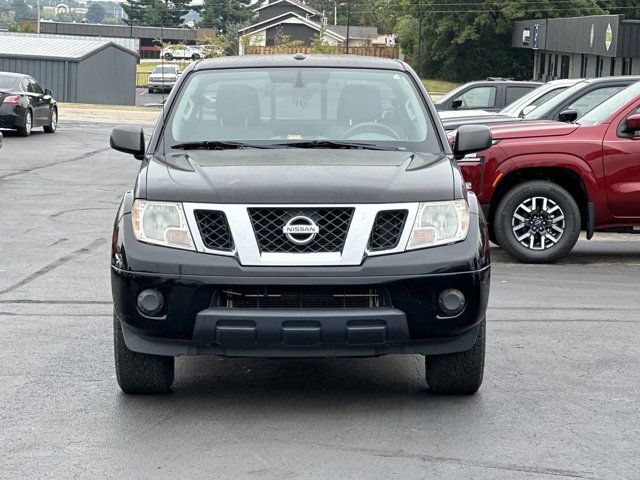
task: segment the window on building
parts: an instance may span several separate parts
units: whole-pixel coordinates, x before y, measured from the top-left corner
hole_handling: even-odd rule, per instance
[[[580,77],[583,78],[587,77],[588,60],[588,56],[582,53],[581,58],[581,64]]]
[[[561,66],[560,77],[564,79],[569,77],[570,63],[570,56],[566,55],[562,55],[561,58]]]
[[[540,56],[540,62],[539,73],[540,75],[544,75],[545,74],[546,60],[546,55],[545,53],[541,53]]]
[[[615,58],[612,57],[610,60],[610,71],[609,75],[612,76],[616,75],[615,74]]]

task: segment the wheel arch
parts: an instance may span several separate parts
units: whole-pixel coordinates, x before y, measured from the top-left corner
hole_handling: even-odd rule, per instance
[[[498,205],[506,193],[517,184],[532,180],[546,180],[557,184],[569,192],[576,202],[580,210],[581,220],[581,229],[587,229],[589,224],[589,199],[593,197],[589,193],[589,186],[585,184],[584,179],[583,172],[579,172],[567,166],[546,166],[514,168],[500,177],[499,181],[494,189],[489,208],[489,223],[493,224],[493,218]]]

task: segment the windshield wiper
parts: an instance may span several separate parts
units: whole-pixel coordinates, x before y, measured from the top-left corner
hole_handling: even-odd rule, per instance
[[[255,148],[272,148],[271,145],[254,144],[232,141],[196,141],[192,142],[187,142],[171,145],[171,149],[194,150],[223,150],[232,149]]]
[[[304,141],[292,142],[273,144],[274,147],[287,148],[318,149],[349,149],[372,150],[376,150],[393,151],[402,150],[401,148],[370,143],[351,142],[327,140],[314,140],[310,141]]]

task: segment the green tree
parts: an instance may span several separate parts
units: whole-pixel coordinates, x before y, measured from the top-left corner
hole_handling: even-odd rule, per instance
[[[204,0],[201,11],[201,18],[198,26],[209,28],[215,28],[224,33],[226,26],[236,23],[248,22],[253,20],[254,14],[252,10],[253,6],[251,0]]]
[[[16,22],[21,19],[27,19],[36,18],[36,12],[27,5],[24,0],[13,0],[11,4],[11,9],[15,12],[14,17]]]
[[[249,25],[249,22],[227,22],[225,25],[223,30],[226,43],[225,53],[228,55],[239,55],[239,30]]]
[[[191,0],[128,0],[121,5],[128,18],[125,22],[129,25],[178,27],[183,23],[182,17],[186,15],[192,7],[189,6]]]
[[[101,23],[105,16],[105,10],[103,6],[98,3],[94,2],[89,5],[87,12],[87,21],[94,23]]]
[[[422,0],[424,19],[422,58],[417,58],[417,39],[406,36],[407,31],[400,34],[402,47],[413,54],[414,63],[421,60],[424,73],[428,76],[454,81],[466,81],[491,76],[526,78],[531,76],[531,51],[511,47],[511,28],[514,21],[523,19],[578,16],[607,13],[599,6],[598,0],[577,0],[560,3],[549,0],[534,2],[527,0],[486,0],[474,4],[466,0],[451,0],[445,3],[440,0]],[[420,0],[400,0],[398,7],[405,10],[407,17],[416,18],[416,6],[420,4]],[[408,26],[407,20],[403,20],[401,25]]]

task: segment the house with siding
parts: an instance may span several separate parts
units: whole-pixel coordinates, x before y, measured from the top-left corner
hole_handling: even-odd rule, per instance
[[[327,19],[322,13],[301,2],[294,0],[269,0],[254,10],[257,15],[256,23],[240,30],[239,35],[242,55],[244,46],[267,46],[276,45],[279,38],[285,36],[292,41],[300,41],[305,45],[310,45],[314,36],[324,30],[323,41],[327,45],[347,46],[347,25],[327,26]],[[349,26],[349,46],[369,46],[378,36],[377,27]],[[324,23],[325,29],[321,28]]]

